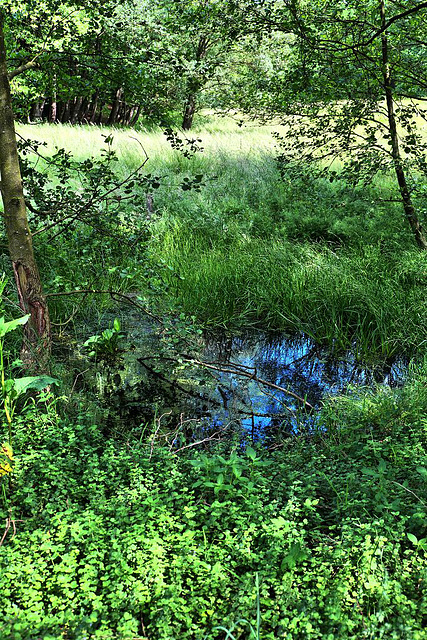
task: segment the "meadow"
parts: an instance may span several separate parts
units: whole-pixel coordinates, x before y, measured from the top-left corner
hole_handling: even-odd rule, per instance
[[[46,255],[44,268],[55,272],[54,276],[71,289],[75,288],[74,274],[85,271],[85,260],[98,279],[107,281],[94,288],[123,287],[138,291],[144,290],[147,264],[161,275],[173,300],[186,314],[194,316],[203,326],[238,331],[250,327],[305,334],[338,350],[354,349],[365,360],[384,359],[403,354],[411,356],[423,352],[426,332],[425,317],[426,256],[416,249],[399,204],[391,177],[381,176],[369,187],[351,188],[344,183],[314,180],[308,170],[282,179],[277,169],[271,127],[250,125],[240,127],[231,119],[217,122],[212,118],[193,134],[202,150],[187,158],[171,147],[160,130],[134,132],[119,130],[113,132],[113,146],[119,157],[116,169],[121,180],[136,169],[144,158],[142,146],[149,158],[145,171],[159,177],[160,188],[153,192],[154,214],[144,238],[144,258],[123,264],[124,278],[120,279],[116,253],[112,247],[112,265],[108,264],[108,250],[95,244],[93,253],[82,261],[75,241],[68,247],[66,268],[73,259],[72,277],[55,260],[61,261],[62,251],[40,243],[39,255]],[[49,143],[44,153],[53,152],[55,146],[66,148],[82,161],[102,149],[105,131],[95,127],[28,125],[20,128],[21,135]],[[182,183],[198,175],[203,183],[200,190],[182,190]],[[131,198],[122,204],[132,216],[133,203]],[[101,266],[96,268],[100,253],[105,257]],[[141,193],[145,187],[137,182],[134,188]],[[63,235],[56,243],[64,246]]]
[[[83,160],[105,146],[102,135],[112,134],[118,158],[114,168],[122,179],[142,163],[144,148],[150,160],[143,170],[159,178],[148,219],[145,207],[146,183],[136,179],[132,192],[120,205],[117,228],[121,236],[104,235],[89,225],[78,225],[62,235],[37,234],[33,240],[47,294],[91,288],[137,294],[141,303],[166,318],[165,335],[184,327],[190,341],[194,330],[240,332],[252,329],[310,336],[339,355],[350,348],[361,362],[389,361],[398,354],[412,360],[404,387],[351,388],[347,394],[325,399],[315,430],[283,435],[269,447],[235,437],[194,446],[183,439],[169,446],[161,436],[161,411],[152,423],[116,427],[103,420],[102,405],[78,386],[59,356],[64,338],[77,350],[89,331],[105,330],[104,312],[115,308],[109,294],[49,297],[55,332],[52,374],[62,379],[58,386],[17,404],[13,425],[14,472],[1,478],[1,517],[6,524],[0,550],[0,636],[14,640],[85,640],[100,638],[115,640],[423,640],[427,638],[427,519],[427,408],[426,307],[427,257],[415,245],[395,197],[392,180],[386,176],[367,187],[351,188],[343,182],[316,181],[307,169],[281,178],[276,163],[270,128],[206,118],[194,135],[203,150],[188,158],[171,148],[160,130],[109,130],[92,127],[20,125],[19,134],[47,142],[44,155],[62,146]],[[20,342],[4,337],[10,375]],[[3,300],[7,318],[17,314],[10,286]],[[50,171],[48,162],[34,159],[40,171]],[[139,223],[140,234],[128,225],[133,218]],[[196,177],[196,188],[181,188]],[[79,375],[88,364],[81,360]]]

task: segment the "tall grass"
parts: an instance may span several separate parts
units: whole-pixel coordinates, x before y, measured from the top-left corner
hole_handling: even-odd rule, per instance
[[[241,326],[256,326],[273,330],[302,331],[317,341],[333,345],[338,349],[355,348],[364,359],[392,356],[400,352],[414,352],[423,346],[427,327],[425,317],[427,309],[424,298],[426,257],[408,250],[396,259],[382,253],[381,248],[372,247],[337,252],[326,247],[291,244],[288,240],[277,241],[253,239],[204,251],[204,237],[197,248],[193,234],[190,240],[176,241],[169,235],[160,250],[171,263],[181,279],[171,278],[171,285],[188,313],[196,314],[207,326],[223,325],[231,329]]]
[[[55,147],[64,147],[81,159],[100,152],[105,135],[112,133],[119,159],[117,173],[123,178],[141,163],[145,150],[149,157],[147,172],[162,176],[161,186],[154,194],[155,219],[151,221],[151,234],[146,253],[138,255],[111,244],[87,257],[86,264],[81,262],[80,252],[85,242],[84,236],[65,239],[59,249],[43,245],[42,239],[36,242],[48,281],[63,280],[69,286],[84,283],[88,266],[96,274],[102,273],[117,286],[140,291],[147,287],[146,274],[158,272],[159,278],[165,280],[174,303],[209,327],[224,327],[235,330],[255,326],[277,331],[303,332],[338,349],[354,348],[363,359],[391,357],[397,353],[416,353],[425,347],[427,309],[424,294],[427,275],[427,257],[416,248],[398,205],[388,201],[393,193],[393,182],[388,177],[367,188],[351,189],[344,184],[314,181],[306,171],[298,178],[281,178],[276,167],[274,143],[270,127],[250,126],[241,129],[231,120],[210,120],[196,134],[204,150],[189,159],[170,147],[161,131],[156,129],[135,131],[61,125],[23,125],[19,130],[21,135],[47,142],[46,153],[52,153]],[[182,191],[182,180],[201,173],[204,183],[200,191]],[[132,200],[123,206],[132,207]]]

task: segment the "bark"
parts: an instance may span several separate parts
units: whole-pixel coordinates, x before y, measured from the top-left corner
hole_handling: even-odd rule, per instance
[[[55,99],[52,99],[50,106],[49,122],[54,123],[57,121],[57,103]]]
[[[395,172],[399,188],[404,211],[406,217],[419,247],[423,249],[427,249],[427,238],[424,230],[417,216],[410,192],[406,177],[404,164],[400,149],[394,104],[393,93],[393,80],[390,73],[389,54],[388,36],[386,31],[387,25],[385,13],[385,0],[380,0],[381,29],[383,29],[381,37],[382,45],[382,58],[383,78],[387,109],[390,136],[391,140],[391,149]]]
[[[78,122],[81,123],[84,121],[88,122],[87,121],[87,111],[89,104],[89,100],[87,97],[83,99],[78,112],[77,117]]]
[[[0,166],[1,192],[4,210],[4,217],[10,255],[17,288],[19,303],[24,314],[30,314],[30,320],[25,326],[25,338],[22,357],[28,364],[45,363],[50,351],[50,323],[46,299],[44,295],[33,250],[32,237],[29,229],[17,148],[11,97],[6,61],[6,53],[3,32],[3,18],[0,11]]]
[[[62,123],[64,121],[63,118],[65,111],[66,106],[64,102],[59,102],[57,106],[57,121]]]
[[[132,120],[135,109],[134,107],[130,107],[127,112],[125,125],[129,126]]]
[[[130,123],[130,124],[132,127],[136,125],[139,119],[141,113],[142,107],[143,106],[139,105],[138,106],[134,115]]]
[[[99,125],[101,125],[103,121],[103,112],[105,104],[106,103],[102,102],[101,103],[99,106],[99,112],[96,122]]]
[[[186,104],[185,106],[183,119],[182,124],[182,129],[185,131],[190,130],[192,126],[195,112],[196,110],[196,98],[194,93],[190,93],[187,98]]]
[[[96,91],[92,97],[91,110],[89,117],[89,121],[92,125],[95,122],[97,111],[99,95],[99,91]]]
[[[55,123],[57,119],[57,102],[56,79],[56,75],[55,73],[53,77],[52,90],[52,97],[50,105],[49,121],[52,123]]]
[[[199,92],[201,85],[200,79],[195,79],[189,83],[188,92],[185,104],[182,125],[182,130],[190,130],[192,126],[197,102],[197,93]],[[198,47],[196,53],[196,62],[199,63],[205,58],[209,45],[209,41],[207,37],[202,35],[199,39]]]
[[[36,102],[32,104],[30,111],[30,122],[34,122],[41,119],[42,115],[42,107],[40,103],[41,102]]]
[[[68,122],[70,118],[71,108],[70,100],[69,100],[65,102],[65,103],[63,112],[61,122],[64,123]]]
[[[107,124],[112,126],[116,122],[118,114],[121,104],[121,99],[123,92],[123,88],[118,88],[115,92],[113,101],[110,113]]]
[[[81,106],[83,101],[83,96],[82,98],[81,96],[76,98],[71,114],[70,120],[72,124],[75,124],[77,121]]]

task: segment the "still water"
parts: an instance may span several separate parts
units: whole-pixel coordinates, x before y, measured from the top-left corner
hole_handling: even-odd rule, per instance
[[[239,421],[243,428],[259,435],[280,426],[290,432],[296,432],[302,425],[315,427],[316,422],[316,412],[325,396],[343,393],[354,387],[372,387],[375,383],[392,387],[402,385],[405,379],[406,369],[405,363],[401,361],[368,367],[359,365],[352,354],[348,353],[339,358],[305,338],[293,339],[262,334],[254,334],[239,338],[207,341],[203,360],[228,371],[211,372],[217,384],[213,395],[217,404],[209,409],[209,417],[219,425],[228,420]],[[290,394],[260,383],[260,379],[289,390]]]
[[[402,386],[406,378],[407,364],[403,359],[369,366],[360,364],[351,352],[338,355],[303,336],[297,338],[254,331],[239,337],[216,336],[206,337],[197,344],[197,361],[205,364],[188,364],[182,370],[167,359],[161,364],[161,334],[151,322],[141,322],[141,315],[129,313],[121,319],[127,342],[120,359],[121,364],[97,373],[101,381],[98,391],[99,397],[113,408],[114,415],[127,424],[147,424],[159,415],[169,416],[168,421],[172,426],[179,423],[187,425],[185,429],[190,440],[193,428],[195,437],[211,430],[226,428],[243,431],[255,438],[264,438],[279,433],[296,433],[304,429],[318,429],[318,410],[326,397],[344,393],[351,393],[358,388],[371,388],[377,385],[393,387]]]

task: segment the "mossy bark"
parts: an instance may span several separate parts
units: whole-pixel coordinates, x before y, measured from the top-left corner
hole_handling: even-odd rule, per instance
[[[25,328],[25,341],[23,349],[23,357],[27,363],[44,362],[50,353],[50,323],[46,299],[43,292],[38,269],[34,256],[31,233],[29,228],[17,147],[13,112],[6,60],[6,52],[3,31],[3,18],[0,12],[0,168],[1,190],[4,212],[4,218],[10,255],[17,288],[19,303],[24,314],[30,314],[30,319]]]

